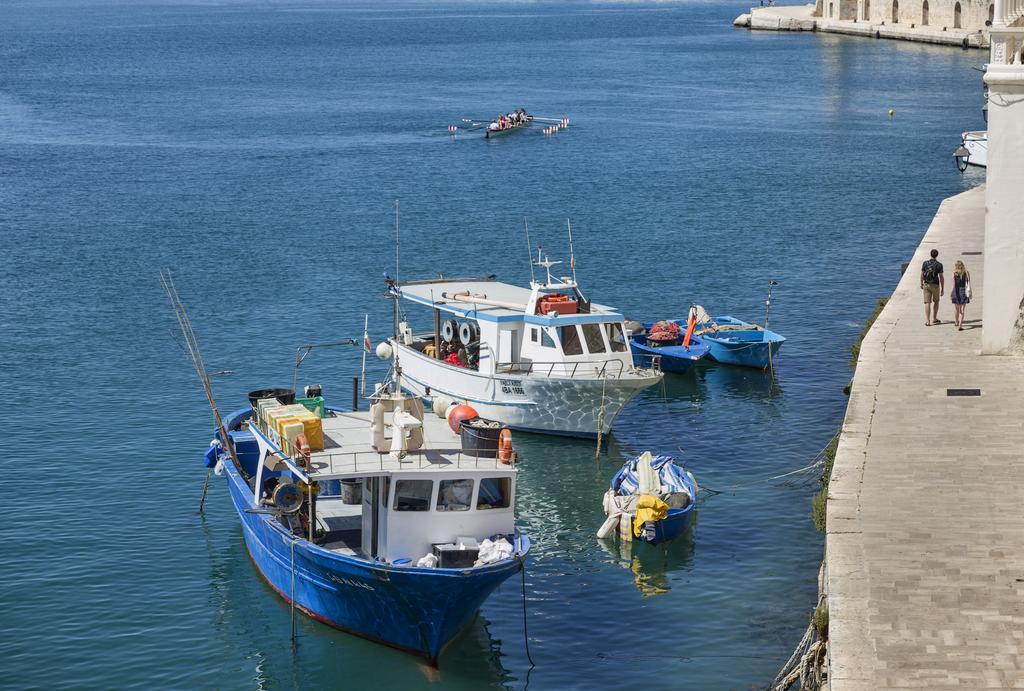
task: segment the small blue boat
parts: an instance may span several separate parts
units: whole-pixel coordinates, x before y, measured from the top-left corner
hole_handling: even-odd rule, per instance
[[[597,533],[600,538],[609,537],[617,526],[622,539],[637,539],[653,545],[668,541],[687,533],[693,521],[695,503],[698,493],[698,485],[692,473],[677,465],[672,457],[663,455],[653,457],[648,451],[626,462],[613,478],[604,500],[604,507],[608,518]]]
[[[718,363],[765,369],[770,366],[785,338],[774,332],[757,325],[741,321],[730,316],[718,316],[697,325],[696,331],[709,348],[708,358]]]
[[[683,346],[681,338],[667,343],[651,341],[647,335],[654,323],[645,323],[643,332],[630,335],[630,346],[636,366],[650,366],[653,355],[660,359],[660,369],[665,372],[680,373],[686,372],[697,362],[709,353],[709,347],[700,336],[692,336],[689,346]],[[681,325],[685,328],[685,323],[674,322]]]
[[[352,412],[327,407],[318,426],[304,417],[288,419],[289,411],[267,398],[229,416],[226,427],[235,452],[233,460],[221,439],[213,442],[205,462],[226,472],[230,493],[242,525],[246,546],[258,571],[280,596],[310,617],[341,630],[424,657],[435,666],[446,645],[471,621],[486,598],[503,582],[521,570],[531,542],[515,530],[514,497],[517,469],[504,459],[483,457],[478,448],[471,455],[442,419],[424,412],[422,399],[384,390],[376,393],[370,411]]]

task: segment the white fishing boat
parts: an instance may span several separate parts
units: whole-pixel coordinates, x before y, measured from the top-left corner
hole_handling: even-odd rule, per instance
[[[958,167],[962,172],[969,164],[981,167],[987,167],[987,131],[964,131],[962,135],[962,144],[953,154]]]
[[[495,281],[493,276],[480,279],[439,279],[408,282],[388,281],[389,294],[395,299],[397,334],[388,341],[403,364],[403,385],[411,392],[424,397],[442,397],[469,404],[481,417],[493,419],[518,430],[585,437],[608,433],[621,410],[641,390],[663,380],[656,355],[635,366],[627,340],[623,316],[612,308],[587,300],[572,277],[553,278],[550,267],[560,263],[538,258],[536,264],[547,271],[545,283],[532,280],[529,289]],[[413,319],[401,307],[407,302],[428,309],[422,320],[429,321],[432,312],[432,329],[416,331],[411,325]],[[387,347],[381,355],[391,357]]]

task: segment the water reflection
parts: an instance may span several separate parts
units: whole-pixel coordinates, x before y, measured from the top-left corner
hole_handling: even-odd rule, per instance
[[[732,398],[763,402],[782,396],[783,389],[778,380],[777,373],[749,368],[707,363],[696,367],[694,371],[697,379],[701,381],[705,389],[713,396],[722,393]]]
[[[671,575],[692,569],[695,550],[694,531],[698,517],[695,513],[693,527],[684,535],[674,540],[658,545],[652,545],[636,540],[623,540],[617,537],[596,540],[605,553],[612,557],[614,563],[631,573],[634,585],[643,598],[666,594],[671,590],[673,581],[679,581]]]
[[[507,687],[513,679],[503,666],[501,643],[490,635],[487,620],[480,614],[454,639],[442,655],[439,670],[413,656],[335,629],[296,612],[296,641],[291,641],[291,607],[263,579],[254,567],[246,552],[240,526],[222,530],[203,521],[203,530],[210,556],[210,595],[216,636],[230,644],[243,659],[242,674],[248,674],[255,688],[286,687],[300,688],[312,668],[320,678],[346,679],[346,684],[366,684],[383,687],[417,687],[427,683],[442,682],[454,688]],[[379,662],[374,665],[362,664],[371,656]]]

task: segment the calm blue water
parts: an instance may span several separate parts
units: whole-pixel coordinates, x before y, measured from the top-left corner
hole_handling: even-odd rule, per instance
[[[594,298],[639,319],[681,315],[693,299],[717,311],[760,320],[767,279],[779,279],[771,323],[787,337],[775,383],[758,373],[707,366],[642,395],[619,418],[608,455],[595,462],[591,444],[519,435],[524,467],[518,513],[536,545],[527,575],[534,688],[619,688],[625,671],[647,688],[744,688],[769,681],[799,639],[814,599],[822,542],[809,520],[810,487],[756,481],[806,465],[836,430],[844,411],[848,348],[877,297],[887,294],[941,199],[982,180],[975,171],[962,178],[949,160],[960,130],[981,128],[980,52],[820,35],[753,33],[729,27],[744,3],[367,5],[327,2],[113,3],[5,1],[0,7],[0,375],[8,392],[2,462],[9,480],[0,531],[2,685],[14,687],[345,688],[523,688],[527,678],[518,580],[503,585],[443,660],[439,678],[412,659],[302,619],[297,650],[289,647],[289,611],[252,569],[222,480],[213,485],[205,519],[195,514],[212,421],[197,381],[171,335],[173,323],[156,279],[160,266],[173,267],[212,370],[234,370],[215,382],[223,409],[241,407],[247,389],[289,382],[296,344],[359,336],[365,311],[376,341],[390,323],[380,277],[393,267],[393,203],[402,205],[402,276],[496,273],[518,283],[528,277],[521,223],[528,217],[535,240],[565,259],[564,218],[573,218],[580,279]],[[600,496],[624,453],[679,450],[704,485],[720,488],[749,485],[703,501],[693,542],[623,555],[599,546]],[[446,125],[523,105],[537,114],[571,117],[571,128],[548,139],[535,130],[492,141],[445,134]],[[302,372],[343,404],[360,355],[355,349],[315,353]]]

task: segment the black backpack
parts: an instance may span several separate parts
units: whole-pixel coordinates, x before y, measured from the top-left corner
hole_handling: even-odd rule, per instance
[[[937,284],[940,264],[936,260],[932,259],[925,262],[923,266],[923,275],[925,283],[933,284]]]

